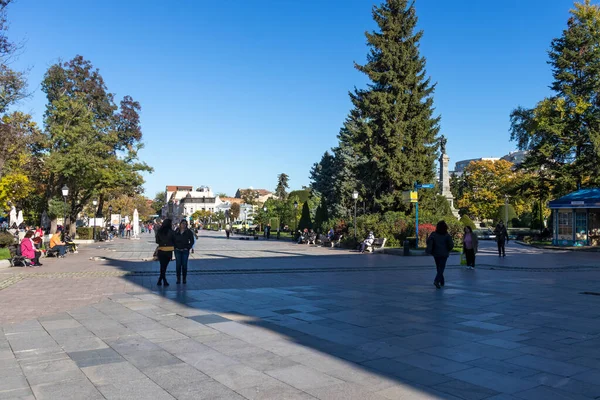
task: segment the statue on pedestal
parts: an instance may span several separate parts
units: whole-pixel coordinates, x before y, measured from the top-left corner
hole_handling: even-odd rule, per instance
[[[451,192],[450,185],[449,162],[450,159],[446,153],[447,140],[443,134],[439,139],[441,155],[439,161],[440,162],[439,171],[440,176],[439,177],[441,188],[441,195],[445,197],[448,201],[453,214],[458,218],[459,216],[458,211],[454,207],[454,198]]]

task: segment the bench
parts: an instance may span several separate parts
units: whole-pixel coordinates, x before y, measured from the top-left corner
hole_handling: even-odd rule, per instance
[[[375,253],[375,252],[384,248],[387,238],[375,238],[372,245],[367,245],[365,249],[365,251]]]
[[[26,267],[30,265],[31,265],[31,260],[21,255],[17,255],[17,246],[11,246],[9,247],[10,257],[9,262],[12,268],[13,267]]]
[[[47,248],[46,253],[45,251],[45,256],[48,257],[54,257],[58,258],[59,252],[59,250],[57,249],[53,249]]]

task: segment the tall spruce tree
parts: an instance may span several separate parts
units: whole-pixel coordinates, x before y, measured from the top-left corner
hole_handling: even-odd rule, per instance
[[[336,200],[335,188],[336,172],[335,157],[327,151],[326,151],[319,162],[314,164],[310,172],[311,186],[312,189],[320,194],[324,203],[328,209]]]
[[[287,190],[289,187],[289,183],[288,185],[289,178],[287,174],[283,173],[282,173],[278,175],[278,182],[275,191],[275,195],[281,200],[286,200],[288,196]]]
[[[560,196],[581,186],[600,186],[600,98],[600,88],[600,6],[591,4],[589,0],[575,5],[562,36],[552,41],[549,56],[554,80],[551,85],[554,95],[543,99],[532,109],[520,107],[511,112],[511,138],[517,142],[520,149],[529,151],[528,155],[522,167],[535,173],[530,186],[540,201],[546,201],[551,195]]]
[[[434,163],[437,151],[437,138],[440,118],[433,116],[433,94],[435,86],[425,74],[426,59],[419,54],[419,42],[424,32],[416,30],[417,19],[414,3],[408,4],[408,0],[388,0],[373,9],[373,17],[380,30],[366,33],[367,42],[370,49],[365,65],[354,64],[357,69],[367,75],[371,82],[366,89],[356,89],[350,95],[356,114],[351,140],[353,150],[369,160],[356,166],[357,177],[364,187],[363,193],[372,211],[404,209],[401,192],[410,188],[414,182],[433,182],[435,175]]]

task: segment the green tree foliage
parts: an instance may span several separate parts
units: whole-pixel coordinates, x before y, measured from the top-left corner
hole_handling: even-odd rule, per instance
[[[281,200],[286,200],[288,196],[287,191],[289,187],[289,177],[286,173],[282,173],[278,175],[278,182],[275,191],[275,195]]]
[[[114,101],[114,95],[108,92],[102,77],[89,61],[78,56],[69,62],[56,64],[50,67],[44,77],[42,88],[48,100],[44,117],[46,139],[50,146],[45,165],[49,172],[50,193],[59,193],[62,186],[66,184],[69,188],[70,217],[71,221],[97,193],[118,188],[124,192],[139,191],[143,182],[141,172],[152,170],[146,164],[138,160],[138,151],[142,146],[142,134],[139,118],[140,104],[126,95],[117,107]],[[104,200],[101,195],[100,203]]]
[[[302,203],[302,204],[307,202],[311,196],[311,191],[307,189],[303,189],[299,190],[295,190],[289,193],[289,199],[294,198],[298,203]]]
[[[542,100],[532,109],[520,107],[511,112],[511,138],[517,142],[519,148],[530,151],[523,166],[540,177],[534,181],[533,187],[541,200],[547,199],[549,189],[546,185],[549,179],[553,182],[552,195],[557,197],[567,193],[583,185],[590,186],[600,186],[600,103],[597,98],[600,87],[600,6],[591,4],[589,0],[576,4],[561,36],[552,41],[549,55],[553,76],[551,87],[553,95]]]
[[[469,216],[465,214],[466,215],[462,215],[460,219],[461,224],[465,227],[469,226],[473,230],[477,229],[475,225]]]
[[[232,203],[229,211],[230,213],[230,219],[231,217],[234,221],[235,220],[239,217],[240,213],[240,206],[239,204],[234,202],[235,203]]]
[[[162,209],[166,204],[165,200],[166,198],[166,192],[164,191],[160,191],[155,194],[154,200],[153,198],[152,208],[155,214],[161,215]]]
[[[458,205],[467,214],[482,220],[495,218],[498,208],[504,204],[506,195],[513,192],[515,187],[522,185],[522,174],[512,170],[513,164],[504,160],[493,161],[489,160],[473,161],[467,166],[462,177],[464,181],[464,190],[462,198],[458,198]],[[513,202],[522,210],[524,206],[523,201],[517,198],[513,198]]]
[[[311,186],[312,189],[321,195],[327,209],[332,210],[339,197],[337,194],[336,185],[337,174],[336,161],[335,157],[328,151],[326,151],[319,162],[314,164],[310,172]]]
[[[298,229],[301,230],[308,229],[312,229],[312,223],[310,215],[310,211],[309,207],[308,202],[305,202],[302,207],[302,212],[301,217],[298,224]]]
[[[329,220],[327,205],[325,197],[321,197],[321,201],[319,205],[316,210],[314,221],[314,227],[322,231],[321,233],[327,233],[323,228],[323,224]]]
[[[379,29],[366,35],[370,51],[365,65],[355,64],[356,68],[367,76],[371,82],[366,89],[355,89],[350,96],[354,107],[352,119],[353,127],[349,131],[352,148],[355,154],[359,154],[366,159],[356,166],[356,175],[363,188],[361,192],[372,210],[396,210],[406,208],[402,201],[402,191],[410,188],[415,181],[430,182],[434,180],[435,174],[434,164],[437,150],[437,135],[439,131],[439,117],[433,117],[433,93],[435,87],[425,75],[426,59],[420,55],[419,46],[423,31],[416,31],[417,19],[414,4],[404,0],[388,0],[373,10],[373,17]]]

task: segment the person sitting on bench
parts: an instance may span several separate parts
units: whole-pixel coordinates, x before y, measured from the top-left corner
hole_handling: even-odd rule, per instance
[[[372,246],[373,243],[375,239],[373,232],[374,231],[370,231],[366,239],[361,243],[360,248],[360,252],[363,253],[364,253],[367,247]]]
[[[39,261],[40,256],[42,252],[36,250],[32,239],[34,235],[34,232],[30,230],[25,235],[24,239],[21,241],[20,248],[22,256],[32,261],[32,267],[43,266]]]
[[[66,245],[61,239],[61,231],[60,229],[56,231],[56,233],[51,237],[50,241],[49,246],[51,250],[57,250],[58,252],[58,257],[64,258],[66,251]]]

